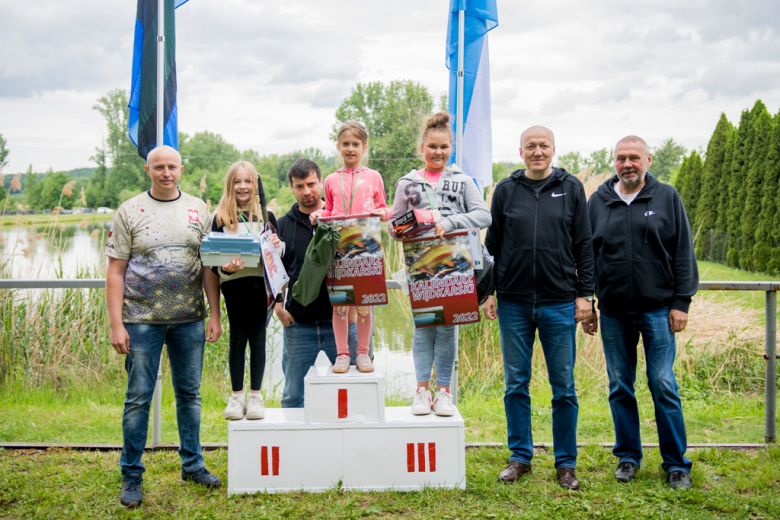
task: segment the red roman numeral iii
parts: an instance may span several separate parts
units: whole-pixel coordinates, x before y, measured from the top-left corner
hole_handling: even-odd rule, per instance
[[[426,454],[425,443],[417,443],[415,451],[415,443],[407,443],[407,471],[410,473],[415,472],[416,466],[418,472],[425,472],[425,464]],[[427,443],[428,469],[429,472],[436,472],[436,454],[435,443]],[[417,464],[415,464],[415,454],[417,458]]]

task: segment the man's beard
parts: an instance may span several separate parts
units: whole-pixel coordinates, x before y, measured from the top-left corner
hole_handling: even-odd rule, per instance
[[[303,200],[299,201],[299,205],[305,208],[312,208],[316,206],[318,202],[319,198],[315,197],[309,201]]]
[[[628,180],[623,177],[623,175],[618,175],[621,185],[628,189],[628,190],[632,190],[640,186],[644,182],[645,178],[645,174],[641,174],[641,176],[637,170],[630,170],[622,173],[637,173],[636,178],[632,180]]]

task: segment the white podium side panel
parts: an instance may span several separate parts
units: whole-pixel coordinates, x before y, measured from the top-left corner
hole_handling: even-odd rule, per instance
[[[325,430],[305,429],[286,430],[282,429],[254,430],[246,429],[228,429],[228,494],[265,492],[272,493],[301,490],[312,491],[323,491],[337,484],[343,473],[342,430],[336,429]]]
[[[362,490],[383,490],[392,489],[402,491],[417,490],[429,487],[465,488],[465,452],[462,444],[463,428],[447,427],[352,429],[344,430],[344,472],[343,485],[345,489]]]
[[[359,373],[353,365],[346,374],[333,374],[328,367],[315,367],[310,369],[305,378],[305,399],[304,403],[306,423],[336,424],[353,423],[376,423],[385,421],[384,407],[383,376],[379,370],[371,373]]]

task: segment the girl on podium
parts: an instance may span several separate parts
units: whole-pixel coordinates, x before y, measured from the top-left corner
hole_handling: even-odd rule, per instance
[[[424,168],[412,171],[397,181],[393,209],[393,218],[398,218],[413,209],[432,210],[436,224],[433,232],[442,239],[446,233],[461,228],[486,228],[492,221],[491,215],[474,180],[465,174],[455,165],[447,166],[452,148],[452,133],[447,112],[440,112],[428,117],[423,126],[419,147],[425,163]],[[412,413],[416,415],[428,415],[433,410],[437,415],[452,416],[455,411],[450,392],[450,385],[457,349],[456,324],[423,328],[414,328],[413,355],[418,389],[414,396]],[[430,379],[435,362],[437,390],[433,398],[430,389]]]
[[[368,153],[367,130],[361,123],[354,121],[347,121],[340,128],[337,134],[337,148],[344,165],[324,180],[325,202],[325,209],[314,212],[309,216],[313,225],[318,217],[345,216],[369,213],[385,221],[390,218],[390,211],[387,206],[384,185],[380,173],[372,169],[362,166],[363,157]],[[334,306],[332,320],[338,356],[331,370],[335,373],[345,373],[349,370],[350,362],[348,340],[349,322],[357,318],[357,331],[358,339],[356,361],[358,372],[372,372],[374,368],[369,353],[369,346],[372,332],[373,316],[371,308],[367,306]]]

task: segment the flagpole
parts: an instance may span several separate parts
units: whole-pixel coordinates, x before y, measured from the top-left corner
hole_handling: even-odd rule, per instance
[[[463,115],[463,96],[464,74],[464,40],[465,10],[459,10],[458,38],[458,60],[457,83],[457,109],[456,118],[457,122],[456,149],[456,164],[462,168],[462,156],[463,152],[462,141],[464,128]]]
[[[464,129],[463,112],[464,60],[465,10],[459,10],[458,37],[458,60],[457,83],[457,109],[456,120],[457,124],[456,133],[456,165],[462,169],[463,148],[462,144]],[[456,326],[455,333],[455,339],[456,343],[455,356],[452,379],[450,385],[453,402],[457,407],[458,397],[458,370],[459,366],[458,355],[458,329]]]
[[[165,62],[165,0],[158,0],[158,12],[157,21],[158,25],[157,48],[157,99],[156,112],[157,116],[156,123],[156,145],[160,146],[164,144],[164,135],[165,117],[164,102],[165,86],[164,82]],[[158,371],[153,398],[152,431],[152,445],[158,445],[161,441],[161,405],[162,375],[161,371],[162,365],[162,352],[161,354],[158,366]]]

